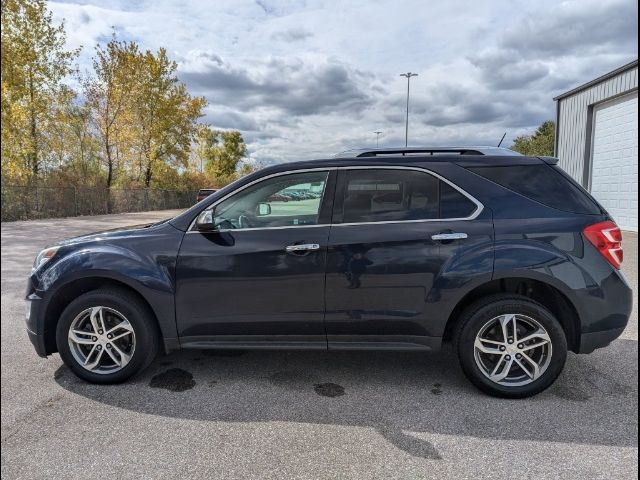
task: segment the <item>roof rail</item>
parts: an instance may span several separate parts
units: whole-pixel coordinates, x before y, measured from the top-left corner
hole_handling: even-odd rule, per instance
[[[434,155],[438,154],[451,155],[480,155],[503,156],[520,156],[521,154],[509,149],[500,147],[480,146],[465,146],[459,147],[438,146],[434,147],[412,147],[390,148],[366,149],[354,149],[339,153],[334,157],[339,158],[372,157],[379,156],[394,156],[398,155],[402,156],[413,155]]]

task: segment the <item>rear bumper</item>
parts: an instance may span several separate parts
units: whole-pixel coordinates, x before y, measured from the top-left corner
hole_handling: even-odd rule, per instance
[[[592,352],[597,349],[602,348],[607,346],[621,335],[625,329],[624,327],[609,330],[587,333],[583,333],[580,338],[579,354],[587,354]]]
[[[589,295],[584,298],[582,321],[582,330],[580,337],[578,353],[590,353],[599,348],[605,347],[620,336],[627,326],[633,307],[633,291],[624,275],[621,271],[616,270],[601,282],[599,295]]]

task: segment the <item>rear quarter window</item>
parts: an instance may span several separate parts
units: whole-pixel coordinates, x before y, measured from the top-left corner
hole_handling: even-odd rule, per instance
[[[468,170],[521,195],[544,205],[563,211],[579,214],[588,214],[593,215],[602,213],[601,209],[585,190],[565,177],[557,168],[546,164],[536,165],[499,166],[483,167],[469,167]]]

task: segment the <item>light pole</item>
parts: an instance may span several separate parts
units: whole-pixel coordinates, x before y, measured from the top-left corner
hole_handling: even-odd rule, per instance
[[[372,133],[376,134],[376,148],[379,148],[379,137],[381,133],[384,133],[381,131],[375,131]]]
[[[408,145],[408,132],[409,110],[409,102],[410,82],[410,78],[414,76],[418,76],[417,73],[408,72],[399,75],[407,78],[407,92],[406,109],[406,113],[405,136],[405,147],[409,146]]]

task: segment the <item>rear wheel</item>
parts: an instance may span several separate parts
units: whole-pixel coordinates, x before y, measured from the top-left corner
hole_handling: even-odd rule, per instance
[[[58,350],[65,364],[79,377],[89,382],[106,384],[122,382],[143,369],[152,361],[157,352],[158,337],[152,315],[138,297],[124,290],[116,289],[99,289],[82,295],[69,304],[62,314],[56,329],[56,338]]]
[[[558,321],[545,307],[524,296],[500,294],[476,302],[463,313],[456,337],[456,348],[464,372],[471,382],[485,392],[495,396],[511,398],[522,398],[537,394],[549,387],[562,371],[567,355],[567,344],[564,332]]]

